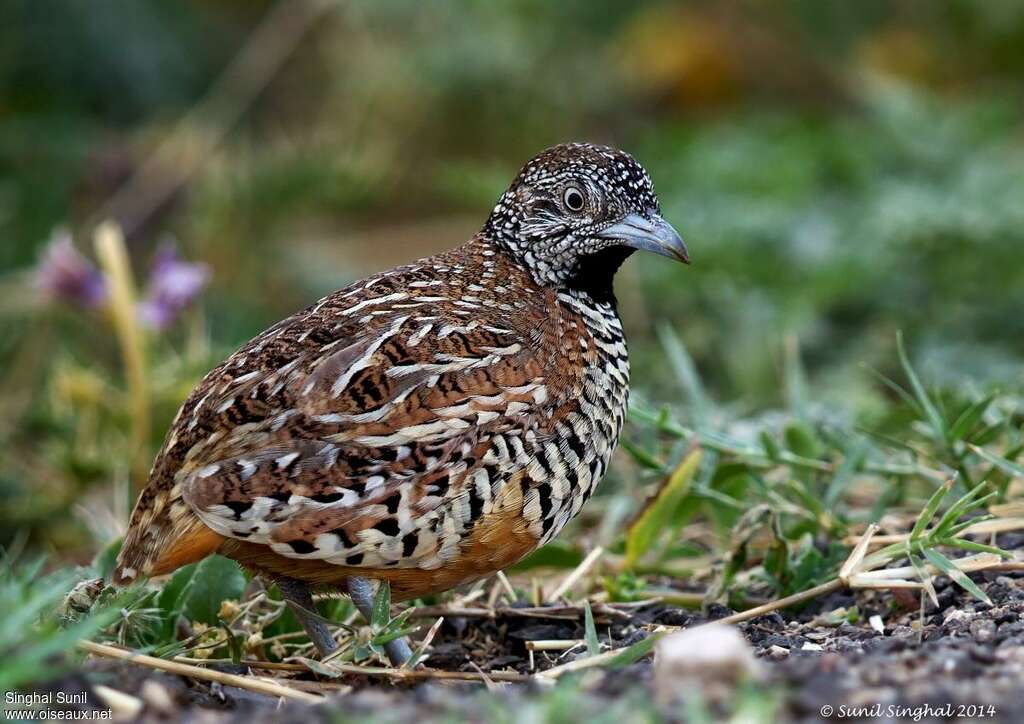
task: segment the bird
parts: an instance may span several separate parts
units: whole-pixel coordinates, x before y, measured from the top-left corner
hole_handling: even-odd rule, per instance
[[[245,344],[201,380],[178,411],[134,508],[111,581],[121,586],[165,574],[217,552],[276,585],[322,657],[337,646],[313,604],[313,590],[345,592],[369,621],[377,584],[388,582],[393,602],[417,598],[485,577],[514,564],[555,537],[592,494],[605,473],[623,426],[629,395],[628,351],[613,289],[613,276],[629,256],[640,249],[689,264],[687,245],[662,215],[650,175],[631,154],[611,147],[578,142],[553,146],[528,161],[499,199],[479,232],[459,247],[355,281],[276,324]],[[397,666],[410,657],[408,644],[400,638],[387,646],[387,655]]]

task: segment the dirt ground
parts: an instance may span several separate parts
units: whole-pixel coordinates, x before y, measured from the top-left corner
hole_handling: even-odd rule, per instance
[[[982,574],[974,577],[993,604],[979,602],[944,578],[936,581],[939,605],[927,604],[922,623],[916,595],[898,598],[890,591],[840,592],[817,601],[800,612],[774,613],[738,626],[762,663],[766,678],[760,689],[779,699],[778,717],[784,721],[954,721],[960,719],[1024,722],[1024,573]],[[328,702],[313,707],[293,702],[282,706],[274,699],[239,689],[153,672],[134,665],[90,659],[79,673],[60,681],[56,688],[68,693],[87,691],[88,704],[71,708],[104,708],[91,687],[99,683],[132,694],[144,703],[139,719],[158,722],[184,717],[194,721],[257,723],[275,721],[555,721],[567,718],[592,721],[653,720],[686,721],[686,706],[660,707],[653,703],[654,662],[649,658],[620,670],[587,672],[556,692],[537,684],[499,684],[463,683],[387,684],[379,679],[353,675],[331,683],[337,689]],[[432,669],[535,672],[586,654],[583,647],[569,652],[535,653],[533,670],[525,641],[583,638],[580,621],[500,616],[495,619],[448,619],[438,634],[429,663]],[[598,635],[618,648],[643,639],[654,624],[692,627],[708,618],[655,603],[612,620],[598,615]],[[833,612],[855,607],[858,613],[853,624]],[[876,614],[883,621],[881,633],[870,623]],[[721,607],[708,613],[712,619],[728,613]],[[315,687],[314,675],[302,677]]]

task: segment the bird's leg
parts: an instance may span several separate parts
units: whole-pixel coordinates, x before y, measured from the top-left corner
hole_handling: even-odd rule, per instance
[[[374,589],[372,583],[366,578],[350,576],[347,581],[349,596],[356,607],[367,621],[371,623],[374,598]],[[388,642],[384,646],[385,650],[392,665],[397,667],[401,666],[412,657],[412,652],[405,638],[405,636]]]
[[[303,582],[292,578],[282,577],[274,580],[285,600],[300,622],[323,659],[337,649],[337,645],[327,626],[318,617],[309,586]]]

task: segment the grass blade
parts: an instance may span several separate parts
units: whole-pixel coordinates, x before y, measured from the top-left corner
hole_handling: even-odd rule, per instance
[[[969,445],[970,449],[977,455],[1011,476],[1024,478],[1024,467],[975,445]]]
[[[589,655],[593,656],[600,653],[600,646],[592,611],[588,600],[584,599],[584,616],[585,638]]]
[[[692,411],[694,420],[699,428],[707,420],[711,406],[702,384],[694,362],[682,341],[672,327],[667,324],[660,324],[657,329],[657,335],[661,344],[665,351],[670,365],[681,388],[684,393]]]
[[[800,346],[798,337],[794,334],[787,334],[784,340],[784,384],[786,403],[789,410],[798,418],[804,421],[807,417],[808,398],[807,389],[807,376],[800,353]]]
[[[981,497],[977,497],[988,485],[983,482],[969,491],[954,503],[945,513],[933,529],[933,535],[944,536],[947,529],[958,521],[961,516],[981,506],[996,495],[994,491]]]
[[[893,380],[868,365],[862,365],[866,370],[880,382],[896,394],[911,408],[923,414],[923,413],[916,399],[901,386]]]
[[[977,524],[990,520],[993,520],[997,517],[989,513],[984,515],[976,516],[966,520],[962,521],[951,526],[943,532],[943,539],[951,539],[956,537],[963,531]]]
[[[372,609],[371,624],[373,628],[379,631],[385,629],[388,625],[390,621],[391,599],[389,582],[385,581],[381,581],[375,596]]]
[[[994,399],[995,395],[989,395],[983,399],[967,407],[954,422],[949,431],[949,440],[956,441],[964,439],[975,427]]]
[[[865,459],[868,451],[868,445],[866,441],[858,438],[847,450],[842,463],[829,483],[824,496],[826,506],[831,507],[839,498],[846,489],[853,478],[855,473],[859,470]]]
[[[908,558],[911,564],[922,583],[926,592],[937,609],[940,606],[934,586],[932,582],[932,577],[924,570],[922,561],[912,554],[908,553]]]
[[[949,539],[941,542],[942,545],[953,547],[976,553],[991,553],[1007,559],[1013,559],[1012,554],[998,547],[979,543],[962,539]]]
[[[922,552],[927,559],[941,571],[947,575],[956,583],[978,599],[986,603],[991,604],[989,597],[962,571],[950,560],[933,548],[922,548]]]
[[[950,491],[955,481],[956,477],[952,476],[941,486],[933,493],[914,525],[909,537],[910,542],[916,540],[924,531],[928,524],[934,516],[941,502]]]
[[[661,461],[638,445],[625,438],[620,441],[621,446],[640,466],[660,472],[664,470],[664,466]]]
[[[700,465],[701,452],[698,448],[687,454],[630,526],[626,538],[626,566],[631,567],[650,549],[658,536],[668,524],[671,515],[677,508],[690,489],[690,485]]]
[[[938,440],[948,440],[946,423],[938,409],[929,396],[909,361],[906,352],[903,340],[902,332],[897,332],[897,351],[900,362],[907,377],[919,406],[933,429]]]
[[[655,645],[660,638],[660,634],[654,634],[632,645],[625,648],[608,663],[608,667],[613,669],[627,666],[645,657],[654,649]]]

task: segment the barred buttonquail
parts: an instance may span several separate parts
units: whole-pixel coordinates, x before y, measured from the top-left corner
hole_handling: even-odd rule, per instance
[[[627,351],[612,289],[613,275],[636,248],[688,262],[684,242],[661,217],[649,175],[630,155],[607,147],[573,143],[550,148],[529,162],[502,196],[481,231],[462,247],[358,281],[266,330],[207,375],[187,399],[173,423],[133,513],[114,579],[119,584],[168,572],[217,551],[277,583],[323,654],[335,644],[311,610],[310,586],[347,589],[364,615],[371,605],[371,580],[389,580],[396,601],[440,591],[507,567],[554,537],[590,496],[605,471],[622,426],[628,395]],[[401,661],[409,652],[401,640],[389,650],[392,660]]]

